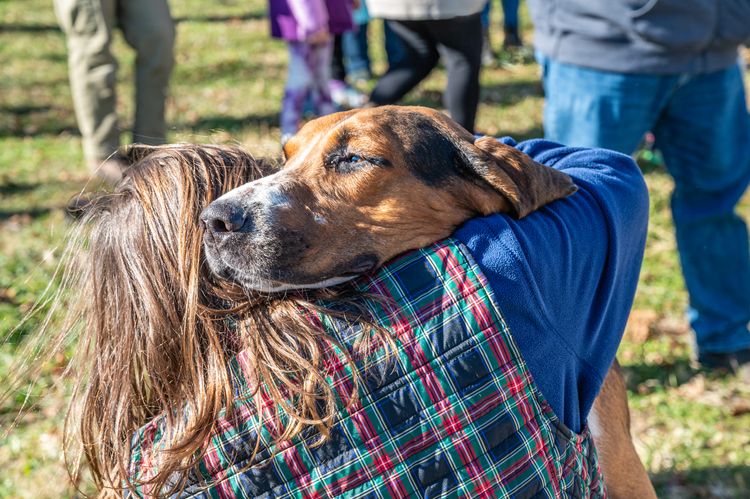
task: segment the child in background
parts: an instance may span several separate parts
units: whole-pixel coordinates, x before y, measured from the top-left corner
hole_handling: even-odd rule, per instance
[[[353,29],[352,10],[351,0],[269,0],[272,37],[287,40],[289,48],[289,66],[280,119],[282,145],[298,130],[305,101],[310,96],[314,111],[317,115],[329,114],[335,111],[328,86],[330,78],[332,47],[332,36]]]

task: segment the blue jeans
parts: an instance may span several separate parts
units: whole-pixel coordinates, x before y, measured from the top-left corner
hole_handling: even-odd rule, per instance
[[[371,74],[371,61],[369,55],[368,32],[368,23],[359,24],[357,31],[349,31],[342,34],[342,46],[346,67],[347,73],[353,73],[357,72]]]
[[[503,25],[507,29],[518,28],[518,13],[520,5],[520,0],[501,0],[504,18]],[[482,27],[488,28],[490,23],[490,13],[492,2],[492,0],[488,0],[481,12]]]
[[[546,97],[544,115],[545,137],[568,145],[607,148],[630,154],[635,151],[645,132],[651,130],[675,184],[671,205],[680,260],[690,300],[689,316],[700,353],[734,352],[750,346],[750,261],[747,226],[734,209],[750,182],[750,124],[741,72],[738,66],[707,74],[653,75],[611,73],[554,62],[541,56]]]
[[[389,68],[397,66],[406,58],[406,51],[400,38],[393,31],[390,25],[387,21],[383,22],[384,27],[385,49]]]

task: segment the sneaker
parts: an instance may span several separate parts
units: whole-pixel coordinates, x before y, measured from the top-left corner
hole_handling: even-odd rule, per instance
[[[335,105],[344,110],[363,107],[367,102],[367,96],[340,80],[331,80],[329,84],[331,99]]]
[[[347,93],[347,100],[350,108],[360,108],[364,106],[368,101],[367,95],[361,92],[350,86],[348,86],[346,91]]]

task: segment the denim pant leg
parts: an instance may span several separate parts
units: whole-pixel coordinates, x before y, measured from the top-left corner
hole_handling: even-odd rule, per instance
[[[627,154],[633,154],[644,135],[655,124],[661,109],[666,105],[669,89],[677,78],[646,75],[633,75],[601,71],[555,62],[537,53],[537,57],[542,67],[545,93],[544,120],[545,138],[571,146],[607,148]]]
[[[517,28],[519,24],[518,14],[520,5],[520,0],[501,0],[503,11],[504,19],[503,24],[505,28]]]
[[[397,66],[403,62],[407,55],[402,41],[399,36],[395,33],[387,20],[383,20],[384,31],[385,47],[388,65],[389,69],[393,67]]]
[[[666,165],[675,180],[675,188],[672,199],[672,209],[681,264],[690,298],[689,314],[700,352],[732,352],[750,346],[748,323],[750,319],[750,257],[746,224],[735,211],[736,205],[747,188],[750,177],[750,125],[741,73],[736,66],[729,69],[683,79],[677,87],[655,130],[656,144],[664,156]]]
[[[490,22],[490,14],[492,5],[492,1],[488,0],[485,4],[480,14],[482,26],[485,30],[489,28]]]
[[[367,73],[371,73],[371,61],[369,55],[368,28],[368,23],[358,25],[358,30],[343,33],[342,38],[344,59],[346,64],[347,74],[359,72]]]

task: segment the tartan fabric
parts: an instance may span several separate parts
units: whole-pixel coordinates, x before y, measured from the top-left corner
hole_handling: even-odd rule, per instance
[[[238,399],[234,420],[221,419],[202,462],[182,495],[186,497],[232,498],[237,497],[316,498],[465,497],[469,498],[518,497],[606,497],[606,493],[593,442],[587,429],[578,436],[562,425],[536,388],[481,271],[465,247],[457,240],[449,239],[398,258],[371,277],[360,279],[356,284],[360,291],[386,296],[387,300],[362,299],[376,321],[389,330],[397,340],[397,355],[383,368],[366,370],[361,360],[356,365],[367,381],[357,404],[341,411],[328,441],[317,447],[313,430],[275,447],[272,443],[280,411],[266,396],[260,429],[261,449],[252,468],[247,461],[257,440],[258,416]],[[132,469],[135,477],[150,475],[149,450],[158,446],[160,424],[156,421],[141,429],[134,439]],[[353,376],[334,346],[330,347],[328,380],[342,397],[349,393]],[[356,339],[362,334],[360,328],[327,316],[318,318],[324,328],[352,353]],[[244,359],[240,354],[231,369],[242,386]]]

